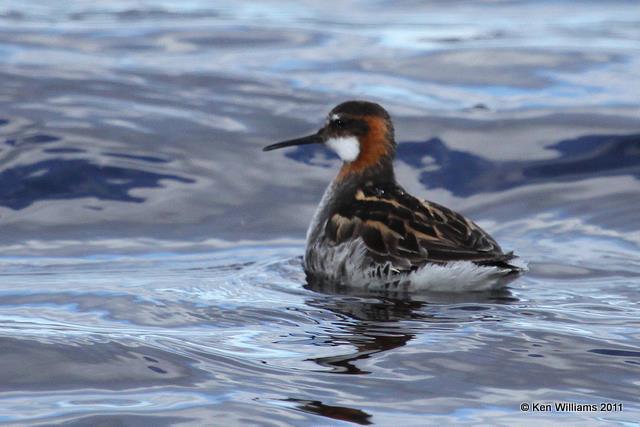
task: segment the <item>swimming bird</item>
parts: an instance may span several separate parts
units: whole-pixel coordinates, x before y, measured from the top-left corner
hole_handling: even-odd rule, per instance
[[[380,104],[364,101],[347,101],[333,108],[321,129],[311,135],[270,145],[262,149],[266,151],[305,144],[323,144],[337,154],[343,162],[340,170],[325,192],[307,231],[304,267],[307,276],[316,282],[327,282],[364,289],[410,291],[414,290],[451,291],[487,290],[502,287],[512,277],[523,270],[511,262],[515,257],[512,252],[505,253],[494,239],[474,222],[455,211],[434,202],[419,199],[407,193],[396,181],[393,165],[396,148],[393,123],[387,111]]]

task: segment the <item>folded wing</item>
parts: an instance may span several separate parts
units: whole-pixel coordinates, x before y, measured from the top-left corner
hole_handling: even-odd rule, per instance
[[[382,185],[369,184],[362,187],[356,191],[354,200],[339,205],[326,224],[325,234],[332,243],[337,244],[361,236],[372,258],[381,262],[390,261],[396,270],[413,270],[429,263],[441,264],[453,261],[471,261],[477,264],[504,268],[517,269],[506,262],[514,257],[511,253],[505,254],[495,240],[477,225],[463,216],[441,205],[431,202],[419,200],[405,192],[402,188],[394,184]]]

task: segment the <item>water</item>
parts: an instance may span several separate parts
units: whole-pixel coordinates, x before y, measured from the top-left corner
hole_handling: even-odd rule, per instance
[[[640,278],[640,13],[634,2],[460,2],[294,3],[228,3],[151,1],[63,2],[6,0],[0,7],[0,382],[0,423],[22,425],[181,425],[518,424],[540,422],[634,423],[639,419],[640,351]],[[312,146],[263,154],[261,146],[316,129],[331,106],[352,97],[380,101],[395,117],[399,149],[396,174],[408,190],[468,214],[529,263],[531,271],[503,292],[490,294],[362,295],[307,287],[300,265],[305,230],[322,192],[338,167],[336,158]],[[521,402],[623,403],[622,412],[520,412]]]

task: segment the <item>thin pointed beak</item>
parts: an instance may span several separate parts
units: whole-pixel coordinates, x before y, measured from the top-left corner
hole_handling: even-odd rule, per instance
[[[319,132],[318,133],[299,138],[294,139],[281,142],[264,147],[262,151],[269,151],[286,147],[293,146],[311,144],[320,144],[324,143],[324,139]]]

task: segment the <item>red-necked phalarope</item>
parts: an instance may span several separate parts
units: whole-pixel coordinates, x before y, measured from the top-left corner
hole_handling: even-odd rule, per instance
[[[333,150],[344,161],[340,171],[326,191],[307,232],[307,245],[304,261],[305,271],[312,279],[371,289],[462,291],[492,289],[503,286],[507,282],[505,278],[520,273],[523,269],[508,262],[516,257],[511,253],[504,253],[496,241],[476,224],[460,214],[433,202],[420,200],[407,193],[396,182],[392,163],[396,147],[392,121],[387,111],[378,104],[362,101],[348,101],[337,106],[329,114],[324,127],[312,135],[267,146],[264,151],[304,144],[323,144]]]

